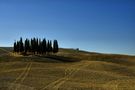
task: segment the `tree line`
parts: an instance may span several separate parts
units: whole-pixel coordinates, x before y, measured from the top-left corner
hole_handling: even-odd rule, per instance
[[[23,53],[28,54],[26,53],[39,54],[46,54],[53,53],[57,53],[59,49],[58,42],[59,41],[55,40],[54,39],[53,44],[51,40],[46,40],[45,38],[41,40],[40,38],[34,38],[36,37],[29,39],[27,37],[23,43],[23,40],[21,36],[20,40],[14,42],[14,52],[19,53]]]

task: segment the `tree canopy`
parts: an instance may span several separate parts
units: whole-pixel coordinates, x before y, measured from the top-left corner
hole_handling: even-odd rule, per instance
[[[46,40],[44,37],[42,40],[39,38],[35,38],[35,37],[30,39],[26,38],[23,42],[22,36],[19,41],[15,41],[14,44],[14,52],[19,53],[23,53],[28,54],[26,53],[39,54],[46,54],[53,53],[57,53],[59,49],[58,46],[58,41],[56,40],[53,41],[53,45],[51,40]]]

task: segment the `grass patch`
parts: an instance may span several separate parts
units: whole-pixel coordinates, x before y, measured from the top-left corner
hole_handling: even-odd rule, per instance
[[[19,90],[50,90],[135,90],[135,86],[134,88],[135,82],[135,56],[118,55],[102,54],[98,53],[94,53],[82,51],[64,49],[60,49],[60,52],[55,55],[42,56],[38,55],[32,55],[24,56],[22,55],[18,56],[7,54],[9,52],[6,52],[2,50],[0,50],[0,54],[6,54],[1,56],[0,57],[0,89],[3,90],[7,90],[11,84],[13,88],[10,88],[10,90],[16,90],[16,88]],[[11,50],[6,49],[6,50],[10,51]]]

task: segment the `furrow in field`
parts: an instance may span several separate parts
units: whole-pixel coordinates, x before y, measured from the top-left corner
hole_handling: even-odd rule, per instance
[[[65,77],[65,79],[56,84],[53,88],[53,90],[58,90],[60,86],[70,79],[70,78],[80,70],[88,66],[89,64],[85,62],[83,63],[82,63],[81,67],[80,64],[78,68],[78,66],[74,67],[75,68],[69,75]]]
[[[30,63],[25,73],[22,77],[19,83],[21,83],[18,85],[17,85],[15,90],[20,90],[20,88],[21,84],[25,79],[28,75],[30,71],[32,64],[33,63]]]
[[[31,67],[31,63],[27,63],[27,64],[23,72],[10,84],[9,89],[9,90],[13,90],[13,88],[16,87],[17,84],[15,84],[19,81],[21,81],[22,82],[25,78],[27,75],[27,74],[29,71]],[[14,89],[15,90],[17,89]]]
[[[70,67],[65,70],[65,77],[61,78],[57,80],[42,88],[41,90],[47,90],[45,89],[49,90],[48,89],[52,90],[52,89],[54,90],[58,90],[60,86],[70,79],[71,75],[72,76],[81,69],[89,65],[88,63],[84,62],[82,63],[76,64]],[[68,72],[70,73],[67,73]]]

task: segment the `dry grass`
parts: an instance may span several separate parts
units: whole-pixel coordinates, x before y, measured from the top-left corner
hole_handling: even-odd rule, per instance
[[[119,55],[112,55],[93,53],[85,52],[81,51],[61,49],[59,53],[58,52],[59,57],[48,58],[44,57],[32,56],[17,56],[17,57],[14,55],[8,54],[8,49],[2,48],[0,51],[1,56],[0,57],[0,90],[135,90],[135,57],[131,56]],[[73,60],[71,58],[78,60],[82,60],[81,61],[75,62],[65,62],[61,61],[63,60],[67,59]],[[58,60],[60,57],[64,59],[60,60]],[[69,58],[65,58],[66,57],[71,57]]]

